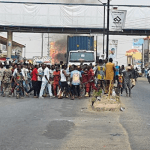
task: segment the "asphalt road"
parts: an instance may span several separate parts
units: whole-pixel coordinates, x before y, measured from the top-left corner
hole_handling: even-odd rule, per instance
[[[120,123],[122,124],[126,131],[127,131],[130,143],[131,149],[136,150],[150,150],[150,85],[147,80],[146,78],[142,77],[143,78],[139,78],[135,86],[132,91],[132,98],[127,98],[123,97],[122,100],[122,102],[126,105],[126,109],[124,113],[121,114],[120,119]]]
[[[150,86],[146,80],[141,77],[132,92],[132,99],[128,98],[122,97],[122,101],[125,105],[125,112],[94,112],[88,108],[89,103],[88,99],[77,99],[73,101],[68,99],[51,99],[47,98],[45,99],[23,98],[25,99],[6,98],[0,97],[0,150],[99,150],[103,149],[108,150],[150,150],[150,138],[149,140],[150,132],[150,106],[150,97],[149,99],[150,94],[149,90]]]

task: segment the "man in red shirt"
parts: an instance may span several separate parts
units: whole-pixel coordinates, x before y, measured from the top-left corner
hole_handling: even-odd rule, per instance
[[[38,90],[37,86],[37,82],[38,70],[37,71],[38,67],[36,64],[35,66],[32,72],[31,71],[32,81],[32,88],[26,93],[30,93],[33,89],[34,91],[34,98],[37,98],[37,90]]]
[[[60,70],[59,72],[58,67],[56,67],[56,71],[53,72],[53,82],[54,80],[53,85],[53,89],[55,97],[57,97],[57,87],[59,86],[60,74]]]
[[[91,65],[90,67],[89,65],[88,70],[88,81],[86,93],[87,91],[89,94],[90,90],[90,87],[93,87],[91,88],[97,91],[97,89],[94,82],[94,76],[95,76],[94,72]]]

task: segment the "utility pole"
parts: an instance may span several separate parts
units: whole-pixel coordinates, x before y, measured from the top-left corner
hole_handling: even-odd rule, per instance
[[[26,52],[26,45],[25,43],[24,52],[24,57],[26,57],[26,54],[25,56]]]
[[[149,58],[150,54],[149,56],[150,52],[149,47],[150,49],[149,44],[149,36],[147,36],[148,40],[148,65],[150,61],[150,56]],[[149,67],[150,67],[150,66],[149,65]]]
[[[109,14],[110,4],[110,0],[108,0],[107,3],[107,41],[106,54],[106,59],[108,59],[109,45]]]
[[[103,27],[103,53],[104,55],[105,45],[105,13],[106,7],[106,3],[103,3],[104,7],[104,14]]]
[[[50,41],[49,38],[50,40],[49,36],[49,32],[48,34],[48,56],[50,56]]]
[[[43,32],[42,34],[42,48],[41,53],[41,57],[43,57]]]
[[[142,68],[144,68],[144,44],[142,44]]]
[[[96,63],[97,61],[97,44],[98,40],[97,33],[96,35]]]

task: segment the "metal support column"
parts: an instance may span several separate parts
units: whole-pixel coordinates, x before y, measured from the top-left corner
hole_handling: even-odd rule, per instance
[[[106,7],[106,3],[103,3],[104,7],[104,15],[103,28],[103,53],[104,55],[105,47],[105,13]]]
[[[12,31],[8,31],[7,34],[7,58],[11,58],[12,52],[12,46],[13,36],[13,32]]]
[[[49,32],[48,35],[48,56],[50,56],[50,41]]]
[[[42,34],[42,46],[41,53],[41,57],[43,57],[43,32]]]
[[[106,59],[108,59],[109,45],[109,14],[110,4],[110,0],[108,0],[107,5],[107,41],[106,54]]]

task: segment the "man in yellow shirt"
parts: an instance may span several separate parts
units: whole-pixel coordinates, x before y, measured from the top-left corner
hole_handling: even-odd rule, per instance
[[[106,83],[106,89],[105,93],[108,93],[109,89],[110,84],[111,85],[110,90],[110,94],[112,94],[113,83],[114,77],[115,63],[114,65],[113,60],[114,59],[110,58],[108,63],[106,65],[106,79],[105,77]]]

